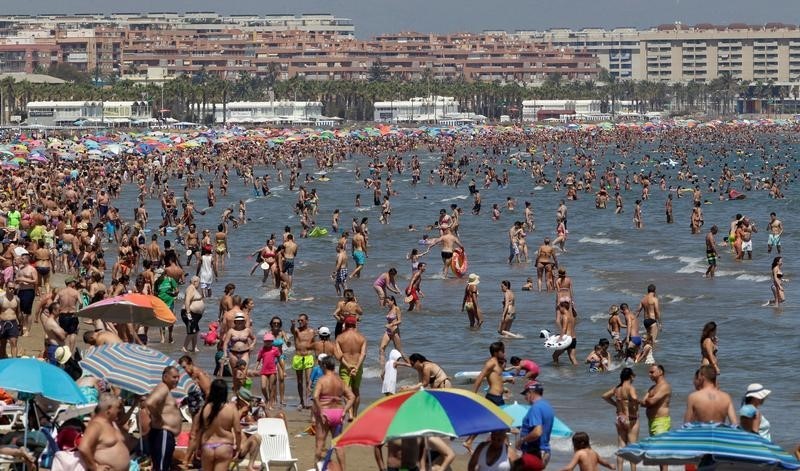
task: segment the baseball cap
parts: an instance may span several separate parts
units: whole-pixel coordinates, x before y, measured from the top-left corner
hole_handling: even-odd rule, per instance
[[[29,253],[24,247],[18,246],[16,247],[15,247],[13,251],[15,255],[15,256],[20,257],[24,255],[28,255]]]
[[[357,317],[355,316],[346,316],[344,320],[344,324],[349,326],[353,326],[357,325]]]
[[[237,393],[237,397],[244,402],[249,403],[253,402],[253,397],[251,391],[243,387],[239,389]]]
[[[332,335],[331,334],[329,327],[323,326],[321,327],[320,327],[318,332],[321,337],[324,337]]]
[[[535,391],[540,394],[543,393],[543,385],[540,383],[534,380],[527,382],[521,394],[525,394],[529,391],[531,390]]]
[[[324,353],[320,353],[317,358],[318,362],[320,362],[328,356],[328,355]]]

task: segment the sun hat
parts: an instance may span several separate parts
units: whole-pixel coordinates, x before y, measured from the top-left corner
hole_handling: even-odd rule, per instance
[[[244,321],[246,320],[246,316],[241,312],[240,312],[236,314],[234,318],[234,321]]]
[[[250,390],[247,389],[242,387],[238,390],[237,394],[237,398],[249,404],[253,401],[253,396]]]
[[[324,337],[332,335],[331,334],[330,330],[328,327],[324,326],[322,327],[320,327],[318,332],[321,337]]]
[[[543,385],[540,383],[534,380],[527,382],[521,394],[525,394],[529,391],[535,391],[540,394],[544,393],[543,392]]]
[[[771,390],[764,388],[761,384],[757,383],[753,383],[748,386],[745,395],[746,398],[751,397],[763,400],[771,393]]]
[[[471,273],[468,278],[468,284],[479,284],[480,282],[480,277],[476,274],[475,273]]]
[[[274,337],[271,333],[267,332],[269,333],[265,333],[263,337],[263,341],[274,341],[275,338]]]
[[[71,358],[72,354],[68,346],[60,346],[56,348],[54,353],[54,357],[57,362],[62,365],[66,363]]]

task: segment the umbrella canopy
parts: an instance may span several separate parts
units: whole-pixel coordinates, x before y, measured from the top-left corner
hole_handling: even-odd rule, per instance
[[[100,345],[89,350],[80,363],[84,370],[99,378],[106,380],[122,389],[138,395],[145,395],[150,393],[157,385],[161,383],[163,370],[168,366],[179,366],[174,360],[162,353],[147,347],[134,344],[118,343]],[[190,378],[183,370],[179,368],[181,375],[177,386],[172,392],[173,396],[180,399],[186,396],[195,383]]]
[[[394,438],[434,436],[458,437],[510,429],[512,418],[489,401],[469,391],[458,389],[444,389],[424,390],[409,391],[382,398],[371,405],[358,416],[355,420],[334,442],[335,447],[354,445],[374,446]]]
[[[714,461],[749,463],[752,467],[768,465],[780,469],[800,469],[800,462],[778,446],[756,434],[722,424],[711,424],[691,423],[682,428],[648,438],[620,449],[617,454],[627,460],[637,463],[643,461],[645,465],[697,463],[710,456]]]
[[[56,401],[69,404],[79,404],[87,401],[71,377],[63,370],[46,362],[31,358],[0,359],[0,387],[8,390],[37,395]]]
[[[522,426],[522,422],[528,411],[530,409],[530,405],[519,404],[516,400],[513,404],[507,404],[501,407],[502,410],[512,417],[512,427],[519,428]],[[551,436],[559,438],[568,438],[572,436],[573,432],[566,424],[556,417],[554,417],[553,428],[552,426]]]
[[[80,311],[77,316],[94,319],[100,319],[104,321],[118,323],[133,323],[156,327],[172,325],[177,321],[174,314],[165,303],[155,296],[133,293],[105,299],[90,305]]]

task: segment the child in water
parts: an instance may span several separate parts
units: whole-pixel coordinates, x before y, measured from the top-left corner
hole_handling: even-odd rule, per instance
[[[506,370],[514,371],[515,376],[517,375],[521,375],[524,370],[524,377],[526,382],[537,378],[540,372],[540,368],[533,360],[527,359],[522,359],[513,355],[508,362],[513,366]]]
[[[599,465],[612,470],[617,468],[612,464],[600,457],[598,453],[591,448],[589,437],[587,433],[583,432],[576,432],[572,438],[574,453],[572,460],[564,467],[559,471],[572,471],[577,465],[581,471],[595,471],[599,469]]]

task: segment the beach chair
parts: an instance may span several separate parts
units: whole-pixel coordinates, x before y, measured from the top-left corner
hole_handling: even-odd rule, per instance
[[[270,464],[284,466],[286,470],[291,469],[297,471],[297,459],[292,457],[290,448],[288,432],[285,423],[282,419],[274,418],[260,418],[257,425],[258,433],[261,439],[260,452],[262,464],[266,471],[270,471]]]
[[[8,405],[0,407],[0,434],[4,434],[16,430],[20,430],[24,428],[25,420],[25,407],[22,405]]]

